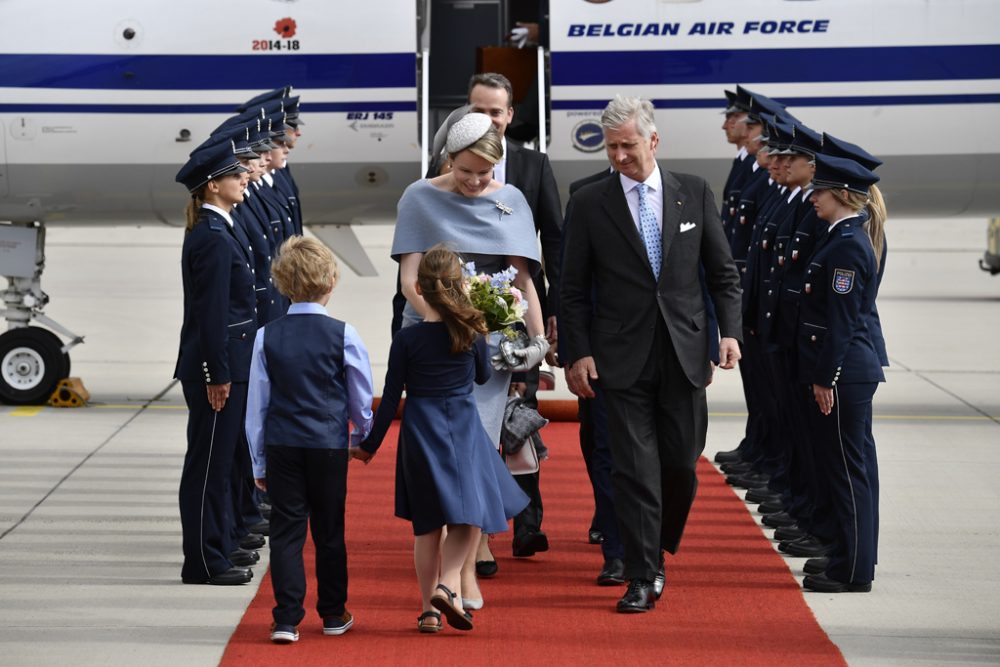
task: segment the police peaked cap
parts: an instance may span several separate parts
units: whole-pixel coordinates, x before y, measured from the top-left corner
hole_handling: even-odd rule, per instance
[[[245,102],[236,108],[236,111],[241,113],[255,107],[262,106],[269,101],[282,99],[291,95],[292,85],[287,85],[266,92],[256,96]]]
[[[810,156],[814,156],[821,151],[822,144],[823,140],[821,135],[804,125],[800,124],[793,125],[792,138],[788,148],[790,154],[806,154]]]
[[[822,139],[822,153],[826,155],[851,159],[859,163],[870,170],[874,170],[883,164],[883,162],[858,146],[824,133]]]
[[[189,192],[193,193],[211,180],[234,173],[242,173],[248,171],[240,165],[236,156],[234,143],[230,140],[216,143],[195,151],[177,173],[175,181],[185,186]]]
[[[862,165],[852,159],[819,154],[816,157],[816,167],[813,180],[809,187],[814,190],[827,189],[844,189],[858,193],[867,195],[870,186],[876,183],[880,180],[878,176]]]

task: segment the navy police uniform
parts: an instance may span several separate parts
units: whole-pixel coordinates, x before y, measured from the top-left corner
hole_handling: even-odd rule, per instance
[[[232,538],[231,474],[245,409],[250,358],[256,327],[254,276],[250,258],[233,225],[219,209],[202,207],[197,224],[186,234],[182,250],[182,274],[184,293],[184,313],[175,377],[181,381],[189,413],[187,433],[188,444],[179,490],[184,559],[181,579],[186,583],[243,583],[252,577],[249,569],[234,568],[229,556],[235,549]],[[222,143],[195,153],[176,177],[194,193],[211,179],[243,170],[235,158],[231,144]],[[206,386],[231,383],[230,395],[223,409],[216,413],[208,402]]]
[[[797,342],[798,379],[804,391],[811,391],[814,385],[834,389],[833,412],[824,416],[815,403],[808,412],[809,430],[817,458],[817,468],[825,479],[836,527],[835,540],[824,575],[805,578],[804,587],[827,591],[827,583],[843,584],[845,590],[869,590],[874,574],[877,533],[877,500],[878,478],[876,454],[871,434],[872,400],[878,384],[885,380],[878,354],[868,325],[877,295],[878,273],[874,252],[860,216],[834,222],[826,236],[820,240],[806,270],[800,304]],[[879,178],[852,160],[819,155],[814,188],[842,188],[864,193]]]

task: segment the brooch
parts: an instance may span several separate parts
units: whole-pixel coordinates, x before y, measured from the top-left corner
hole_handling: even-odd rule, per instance
[[[498,216],[498,220],[502,220],[502,215],[511,215],[513,212],[513,208],[504,204],[500,201],[498,199],[495,203],[496,207],[500,212]]]

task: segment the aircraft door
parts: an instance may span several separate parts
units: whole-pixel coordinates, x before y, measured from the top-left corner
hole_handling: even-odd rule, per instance
[[[8,192],[7,169],[6,161],[5,136],[5,124],[0,119],[0,198],[7,196]]]

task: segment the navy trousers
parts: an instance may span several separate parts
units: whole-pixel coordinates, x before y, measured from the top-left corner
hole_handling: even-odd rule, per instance
[[[605,536],[601,546],[604,558],[623,558],[624,552],[618,527],[614,501],[612,478],[613,467],[607,413],[603,393],[599,386],[595,386],[595,398],[578,400],[579,410],[581,442],[588,441],[590,456],[586,461],[595,499],[595,527]]]
[[[831,579],[849,583],[869,583],[873,580],[877,546],[878,520],[878,475],[874,440],[871,436],[872,400],[878,383],[847,383],[834,387],[834,406],[830,415],[822,416],[815,402],[809,412],[809,425],[817,459],[817,470],[825,475],[828,485],[835,533],[834,548],[826,573]]]
[[[305,616],[304,603],[306,583],[302,552],[308,525],[311,531],[316,553],[315,565],[318,591],[317,611],[320,617],[339,616],[345,612],[348,582],[346,545],[344,541],[348,454],[348,449],[324,449],[268,445],[266,449],[268,494],[271,500],[270,536],[271,574],[276,604],[272,612],[274,623],[297,626]]]
[[[221,412],[213,411],[208,401],[206,387],[203,382],[182,382],[182,388],[189,412],[187,435],[188,444],[180,482],[179,495],[184,560],[182,568],[182,579],[189,581],[203,581],[232,567],[228,557],[234,547],[232,540],[233,518],[232,491],[232,471],[237,446],[241,439],[247,396],[247,383],[233,383],[225,406]]]

